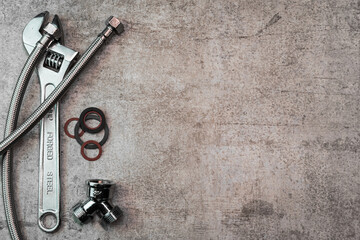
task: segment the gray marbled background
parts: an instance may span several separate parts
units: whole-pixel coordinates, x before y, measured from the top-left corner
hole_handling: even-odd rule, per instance
[[[16,187],[20,221],[26,239],[90,239],[98,240],[121,239],[360,239],[360,131],[359,91],[360,73],[360,2],[342,0],[320,1],[309,0],[195,1],[6,1],[0,4],[0,83],[1,89],[0,132],[3,132],[7,109],[16,79],[27,57],[22,45],[22,29],[32,17],[44,10],[59,14],[63,22],[66,45],[82,53],[104,25],[104,20],[110,15],[118,16],[126,22],[127,30],[122,37],[113,38],[78,79],[61,102],[62,127],[67,118],[78,116],[85,107],[95,106],[101,108],[106,114],[111,133],[101,159],[96,162],[86,162],[80,155],[80,147],[72,140],[61,134],[62,188],[62,226],[56,234],[44,234],[37,226],[38,144],[39,128],[34,128],[18,145],[15,156]],[[118,183],[114,201],[124,212],[124,219],[105,232],[97,222],[80,227],[73,222],[68,211],[75,203],[85,198],[84,181],[89,178],[108,178]],[[39,81],[34,77],[27,91],[20,122],[39,104]],[[9,239],[2,202],[0,203],[0,239]]]

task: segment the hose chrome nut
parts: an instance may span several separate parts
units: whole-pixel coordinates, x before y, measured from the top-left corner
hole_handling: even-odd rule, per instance
[[[113,16],[111,16],[106,20],[105,24],[110,25],[116,33],[117,34],[121,34],[124,30],[124,26],[120,21],[119,19]]]
[[[91,179],[86,181],[87,187],[87,195],[88,199],[83,202],[77,203],[72,209],[72,214],[75,222],[82,225],[88,223],[93,217],[96,213],[99,216],[102,224],[109,224],[114,222],[122,216],[122,212],[118,206],[114,206],[110,203],[110,199],[112,196],[112,187],[114,183],[108,180],[96,179]]]
[[[54,38],[58,40],[61,36],[61,31],[56,25],[52,23],[48,23],[44,28],[43,30],[48,34]]]

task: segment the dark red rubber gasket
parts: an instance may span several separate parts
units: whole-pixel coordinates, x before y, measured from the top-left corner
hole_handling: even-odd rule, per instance
[[[97,133],[104,129],[104,128],[106,121],[104,113],[99,109],[95,107],[91,107],[86,109],[80,114],[79,121],[80,126],[83,131],[91,133]],[[99,116],[100,116],[100,120],[99,118],[100,124],[95,128],[89,128],[85,123],[87,119],[86,120],[85,115],[86,115],[90,116],[87,114],[91,112],[94,113]]]
[[[91,130],[95,130],[99,128],[102,124],[103,120],[101,116],[98,112],[94,111],[89,111],[91,112],[87,112],[84,117],[83,122],[86,127],[87,128]],[[90,127],[86,124],[87,118],[87,116],[90,114],[97,114],[95,115],[99,116],[99,124],[95,127]]]
[[[89,161],[95,161],[99,159],[101,157],[102,153],[102,148],[100,144],[97,141],[91,140],[84,142],[81,147],[81,154],[83,157],[85,159]],[[91,143],[96,145],[99,150],[99,151],[98,155],[93,158],[88,157],[85,153],[85,146],[89,144],[91,144]]]
[[[70,134],[68,130],[68,125],[73,121],[79,121],[79,118],[72,118],[68,119],[64,125],[64,131],[67,136],[71,138],[75,139],[75,135]],[[82,129],[81,132],[79,134],[80,138],[84,133],[84,132]]]

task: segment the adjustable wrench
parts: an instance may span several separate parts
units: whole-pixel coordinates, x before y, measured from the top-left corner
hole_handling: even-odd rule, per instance
[[[46,232],[52,232],[56,230],[60,223],[60,172],[59,129],[59,104],[57,103],[46,115],[41,121],[40,136],[39,180],[38,224],[41,229]],[[55,88],[76,60],[79,53],[63,46],[63,34],[60,20],[56,14],[52,22],[60,29],[61,34],[58,42],[53,42],[49,47],[37,66],[37,73],[39,78],[41,89],[41,101],[42,103]],[[41,31],[48,18],[48,13],[44,12],[32,19],[25,28],[23,34],[23,43],[28,53],[30,54],[38,40],[42,37]],[[55,223],[50,226],[44,223],[47,216],[51,216],[55,219]]]

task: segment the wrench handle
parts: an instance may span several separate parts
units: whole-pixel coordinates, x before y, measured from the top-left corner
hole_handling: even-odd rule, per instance
[[[54,232],[60,224],[60,173],[59,130],[59,108],[58,110],[59,103],[56,103],[53,108],[49,111],[41,121],[40,138],[39,186],[39,201],[38,224],[41,229],[46,232]],[[47,84],[42,87],[41,100],[43,102],[46,98],[56,87],[52,84]]]

